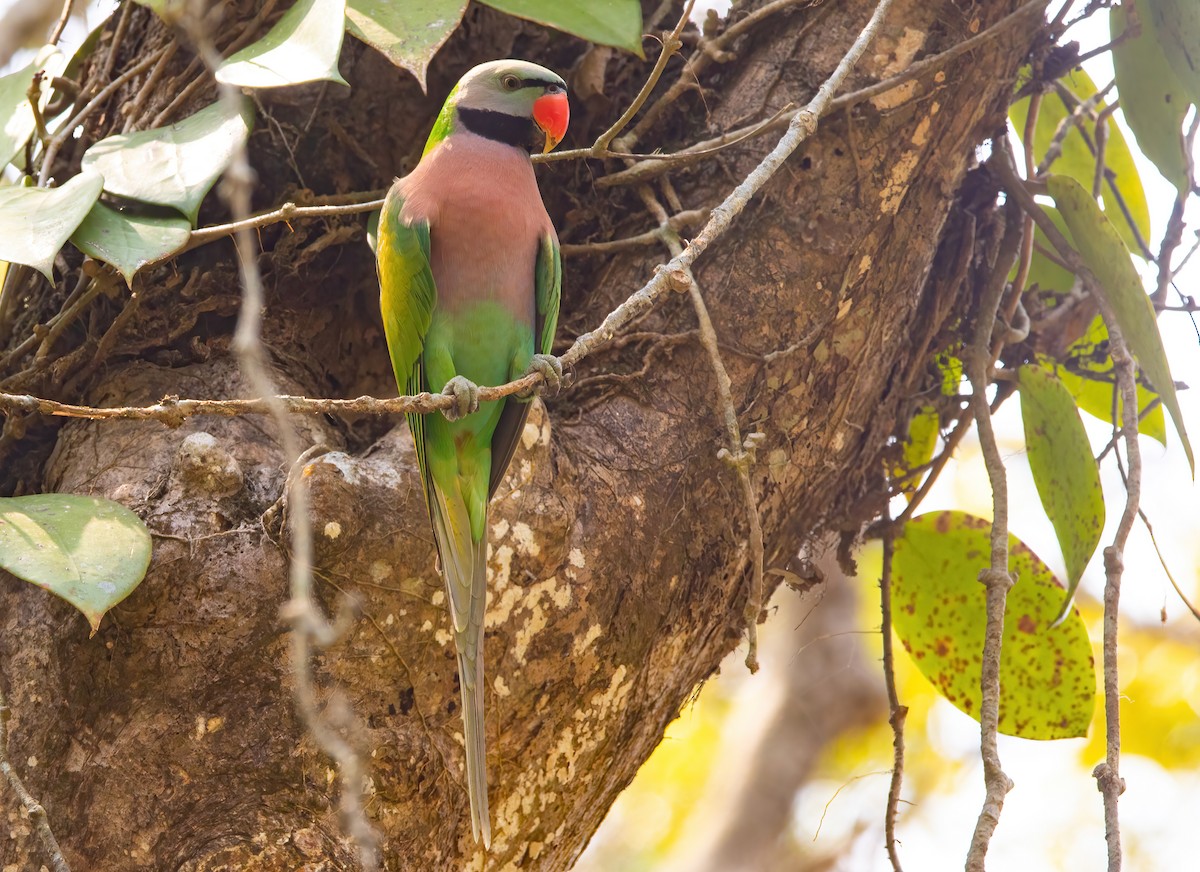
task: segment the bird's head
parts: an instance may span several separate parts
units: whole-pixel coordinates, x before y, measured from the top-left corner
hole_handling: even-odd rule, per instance
[[[521,60],[505,59],[480,64],[466,73],[451,92],[426,146],[426,152],[452,130],[460,126],[471,132],[512,145],[543,153],[552,150],[565,135],[569,121],[569,108],[565,83],[562,78],[547,68]]]

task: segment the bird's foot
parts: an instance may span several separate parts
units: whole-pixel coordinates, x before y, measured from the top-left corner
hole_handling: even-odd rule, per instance
[[[534,396],[539,396],[548,389],[556,393],[561,387],[563,372],[561,361],[556,356],[545,354],[534,354],[524,376],[539,372],[545,381],[532,387],[514,394],[514,398],[522,402],[530,402]]]
[[[455,376],[446,383],[441,393],[454,398],[454,406],[441,410],[448,421],[456,421],[463,417],[476,411],[479,405],[479,387],[474,383],[461,376]]]

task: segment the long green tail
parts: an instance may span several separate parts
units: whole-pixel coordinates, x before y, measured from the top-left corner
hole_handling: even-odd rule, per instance
[[[483,528],[485,535],[478,541],[473,540],[467,508],[459,493],[445,493],[435,482],[431,482],[433,495],[430,505],[432,522],[446,586],[458,659],[466,757],[466,772],[474,838],[490,848],[491,836],[487,786],[484,704],[484,661],[483,650],[486,595],[486,508]]]

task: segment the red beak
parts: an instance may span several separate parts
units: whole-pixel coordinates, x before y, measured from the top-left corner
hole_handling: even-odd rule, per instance
[[[569,105],[566,93],[546,94],[536,99],[533,105],[533,117],[536,124],[544,133],[546,138],[543,153],[549,152],[564,138],[569,122]]]

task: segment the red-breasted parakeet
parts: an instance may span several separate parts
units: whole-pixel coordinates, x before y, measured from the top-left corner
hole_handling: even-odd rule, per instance
[[[477,385],[501,385],[535,369],[554,387],[562,368],[550,354],[558,316],[561,276],[558,240],[540,195],[530,158],[531,150],[550,151],[564,136],[570,116],[564,80],[548,69],[519,60],[499,60],[477,66],[461,77],[439,113],[417,168],[393,185],[382,208],[376,244],[382,316],[396,380],[402,393],[443,392],[454,397],[456,405],[444,415],[408,415],[443,576],[458,659],[466,753],[466,775],[474,836],[490,846],[485,743],[483,662],[488,502],[503,477],[523,428],[529,405],[516,397],[479,404]]]

